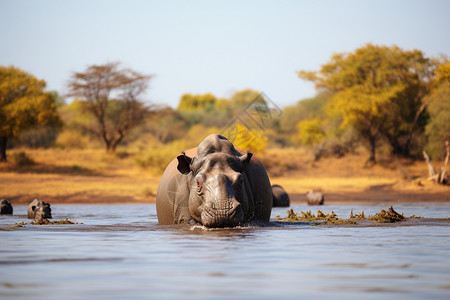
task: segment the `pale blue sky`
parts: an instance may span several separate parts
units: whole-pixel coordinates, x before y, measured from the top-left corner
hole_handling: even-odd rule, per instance
[[[368,43],[383,45],[395,44],[406,50],[421,49],[428,57],[435,57],[442,53],[450,56],[450,0],[416,0],[338,1],[325,0],[307,1],[158,1],[64,0],[0,0],[0,65],[14,65],[46,80],[49,90],[56,90],[63,95],[66,91],[65,85],[73,71],[82,71],[89,65],[117,61],[139,72],[155,75],[145,98],[156,103],[176,106],[182,93],[212,93],[219,97],[230,97],[233,92],[247,88],[265,92],[278,106],[285,106],[315,94],[313,84],[298,79],[296,70],[318,70],[335,52],[349,52]]]

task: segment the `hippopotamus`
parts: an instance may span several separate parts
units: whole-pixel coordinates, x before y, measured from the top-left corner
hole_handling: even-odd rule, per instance
[[[324,201],[324,196],[322,193],[316,192],[313,190],[311,191],[310,191],[306,194],[307,200],[308,205],[323,205]]]
[[[13,208],[10,202],[5,199],[2,199],[1,202],[1,215],[12,215],[13,213]]]
[[[50,219],[52,218],[50,204],[39,200],[38,199],[34,199],[28,206],[27,213],[29,219],[37,219],[35,220],[44,219]]]
[[[263,166],[252,154],[236,147],[222,135],[213,134],[208,136],[195,148],[186,151],[172,160],[165,170],[160,181],[156,195],[156,205],[158,220],[160,225],[177,224],[200,224],[206,227],[232,227],[252,223],[269,222],[273,200],[271,184],[267,174]]]
[[[286,207],[290,206],[290,199],[288,195],[284,189],[280,185],[274,184],[276,185],[272,185],[273,201],[273,207]]]

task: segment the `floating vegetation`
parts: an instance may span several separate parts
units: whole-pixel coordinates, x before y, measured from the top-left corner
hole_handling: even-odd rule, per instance
[[[410,219],[420,219],[424,217],[420,216],[413,215],[408,218]]]
[[[350,219],[365,220],[366,218],[364,212],[363,210],[360,214],[355,214],[354,216],[353,211],[354,210],[351,210]]]
[[[364,211],[358,214],[354,214],[353,210],[351,211],[349,219],[339,219],[333,211],[329,214],[323,213],[322,211],[318,210],[316,214],[312,213],[309,209],[309,211],[297,213],[292,209],[287,210],[287,215],[284,219],[278,215],[276,219],[280,221],[291,222],[312,222],[312,225],[353,225],[358,224],[357,221],[362,221],[367,220],[380,223],[392,223],[404,221],[408,219],[418,219],[423,217],[413,215],[408,218],[403,215],[403,213],[397,213],[391,206],[387,211],[383,209],[378,213],[373,216],[366,217]]]
[[[393,208],[392,205],[388,210],[388,211],[383,210],[379,213],[374,216],[368,218],[371,222],[372,221],[380,223],[391,223],[405,221],[407,218],[401,214],[397,213]]]
[[[57,225],[76,224],[80,224],[80,223],[72,221],[70,218],[64,219],[66,220],[61,220],[51,221],[45,218],[41,218],[43,219],[36,220],[31,222],[32,225]]]
[[[350,219],[346,219],[330,218],[331,219],[327,219],[323,222],[317,223],[312,225],[355,225],[358,223],[355,221]]]
[[[277,220],[289,222],[304,222],[325,221],[327,221],[322,223],[325,223],[333,220],[337,220],[336,215],[333,211],[329,214],[323,213],[322,211],[318,210],[316,215],[309,210],[309,211],[304,212],[302,211],[300,216],[299,217],[298,213],[294,212],[293,209],[289,209],[288,211],[287,209],[287,215],[284,219],[278,215],[276,218]]]
[[[20,222],[22,223],[17,223],[13,225],[8,226],[0,229],[1,230],[7,230],[20,228],[28,224],[24,222]]]

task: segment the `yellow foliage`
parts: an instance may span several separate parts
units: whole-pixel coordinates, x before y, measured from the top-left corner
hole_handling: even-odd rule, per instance
[[[268,144],[268,138],[264,135],[262,131],[258,130],[250,130],[246,127],[240,124],[236,124],[233,128],[227,132],[226,137],[237,147],[244,150],[249,151],[253,153],[264,152]]]
[[[214,109],[216,104],[217,99],[213,94],[209,93],[203,95],[199,95],[183,94],[181,98],[178,106],[178,110],[183,111],[206,111]]]
[[[314,118],[312,119],[308,119],[301,121],[296,125],[298,134],[296,138],[297,138],[299,142],[303,145],[309,146],[317,144],[322,142],[325,138],[325,133],[322,128],[322,122],[320,118]]]
[[[435,71],[436,77],[436,81],[439,82],[445,81],[450,82],[450,61],[445,62],[447,63],[443,63],[439,65],[438,65]]]
[[[56,110],[56,100],[51,94],[44,91],[46,84],[44,80],[39,80],[32,75],[12,66],[8,67],[4,67],[0,66],[0,135],[5,137],[18,136],[21,131],[36,125],[44,126],[49,125],[60,125],[60,120]]]
[[[57,146],[63,148],[80,149],[84,149],[87,147],[85,146],[89,144],[89,139],[87,136],[83,136],[79,131],[70,129],[66,129],[59,134],[57,138],[56,143]]]

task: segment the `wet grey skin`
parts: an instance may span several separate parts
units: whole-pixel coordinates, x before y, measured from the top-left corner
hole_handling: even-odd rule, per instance
[[[324,203],[324,195],[321,193],[313,191],[310,191],[306,194],[308,206],[309,205],[323,205]]]
[[[12,215],[13,213],[13,208],[10,202],[5,199],[2,199],[1,202],[1,215]]]
[[[42,219],[51,219],[52,217],[50,204],[39,200],[38,199],[34,199],[28,206],[27,213],[28,218],[37,220]]]
[[[214,134],[209,136],[196,148],[188,150],[171,161],[161,178],[156,197],[156,205],[159,224],[164,225],[185,223],[192,224],[199,224],[209,227],[233,227],[246,224],[250,222],[269,222],[273,199],[272,190],[268,176],[263,166],[251,153],[235,148],[231,142],[221,135]]]
[[[287,193],[284,189],[284,188],[279,185],[275,184],[276,185],[272,185],[273,201],[273,207],[286,207],[290,206],[290,199],[288,194]]]

